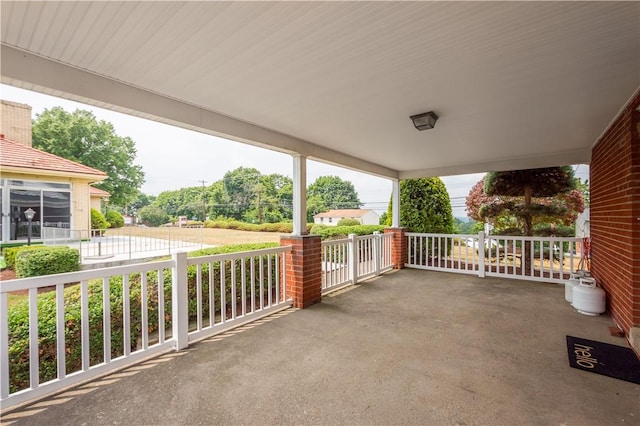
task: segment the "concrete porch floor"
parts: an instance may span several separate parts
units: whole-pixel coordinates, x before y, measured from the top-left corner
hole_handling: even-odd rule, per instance
[[[288,310],[259,324],[201,342],[180,353],[170,353],[4,415],[3,424],[342,424],[572,424],[640,424],[640,386],[568,367],[565,334],[626,346],[626,340],[609,336],[610,318],[580,316],[564,300],[564,288],[557,285],[402,269],[327,298],[322,303],[301,311]]]

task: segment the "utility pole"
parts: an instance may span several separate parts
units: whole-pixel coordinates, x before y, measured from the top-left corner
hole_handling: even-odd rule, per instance
[[[202,185],[202,205],[203,213],[202,220],[203,224],[206,219],[206,212],[205,193],[205,184],[208,182],[204,180],[199,180],[198,183],[199,181]]]

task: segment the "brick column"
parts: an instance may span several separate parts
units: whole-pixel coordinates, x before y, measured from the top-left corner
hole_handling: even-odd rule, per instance
[[[321,292],[322,288],[321,275],[321,240],[319,236],[313,235],[305,235],[301,236],[291,235],[281,237],[281,246],[292,246],[292,250],[286,254],[286,286],[287,296],[293,300],[293,306],[297,308],[306,308],[321,301]]]
[[[406,234],[407,228],[401,227],[397,228],[388,228],[384,229],[384,233],[393,233],[392,250],[392,261],[394,269],[403,269],[406,262],[408,262],[408,244]]]

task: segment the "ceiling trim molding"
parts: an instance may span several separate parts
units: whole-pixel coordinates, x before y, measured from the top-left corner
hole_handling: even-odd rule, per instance
[[[310,142],[175,99],[144,89],[21,50],[3,43],[1,47],[1,78],[3,83],[131,115],[228,139],[247,144],[290,154],[298,154],[320,161],[382,177],[394,179],[398,179],[398,171],[333,150],[319,146]]]

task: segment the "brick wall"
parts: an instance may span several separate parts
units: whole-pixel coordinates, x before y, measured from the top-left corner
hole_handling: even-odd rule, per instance
[[[591,199],[590,218],[590,225],[592,244],[592,273],[607,294],[608,308],[615,322],[628,334],[634,326],[640,327],[640,142],[639,138],[640,114],[637,109],[640,104],[640,95],[637,95],[617,118],[593,148],[590,172]]]
[[[294,307],[299,308],[306,308],[321,301],[322,282],[321,269],[321,237],[313,235],[297,236],[290,235],[281,237],[281,246],[292,246],[292,251],[286,254],[286,286],[287,296],[292,298]]]
[[[406,235],[406,228],[385,228],[384,233],[393,233],[392,248],[392,263],[394,269],[403,269],[405,264],[408,262],[408,243]]]

